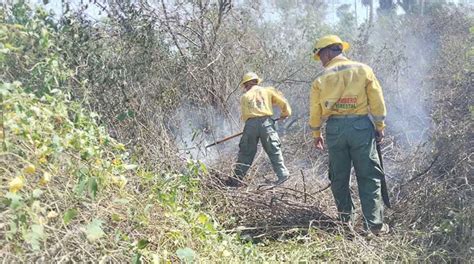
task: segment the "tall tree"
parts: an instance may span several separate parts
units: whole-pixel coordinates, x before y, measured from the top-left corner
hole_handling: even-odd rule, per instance
[[[380,10],[387,11],[392,10],[395,6],[396,4],[394,0],[379,0]]]
[[[369,24],[371,25],[373,23],[374,15],[374,7],[373,0],[362,0],[362,5],[363,5],[369,8]]]

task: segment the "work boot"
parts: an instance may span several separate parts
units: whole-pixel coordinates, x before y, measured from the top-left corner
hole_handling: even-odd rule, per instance
[[[383,223],[381,227],[377,227],[377,228],[374,227],[370,228],[370,231],[373,235],[378,236],[382,236],[388,234],[390,231],[389,225],[385,223]]]
[[[280,178],[272,184],[276,185],[280,185],[287,181],[289,178],[290,177],[285,176]]]

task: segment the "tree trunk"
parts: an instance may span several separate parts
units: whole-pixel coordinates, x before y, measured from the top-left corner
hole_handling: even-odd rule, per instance
[[[380,8],[380,9],[386,11],[384,10],[388,11],[393,9],[395,4],[393,0],[379,0]]]
[[[369,25],[372,25],[374,20],[374,9],[373,0],[370,0],[369,5]]]
[[[357,0],[354,0],[354,6],[355,14],[355,18],[356,28],[358,25],[358,15],[357,4]]]

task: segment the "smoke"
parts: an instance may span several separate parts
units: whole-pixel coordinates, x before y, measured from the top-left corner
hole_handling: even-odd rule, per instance
[[[380,80],[384,91],[385,100],[387,104],[387,130],[397,143],[405,147],[415,147],[429,139],[432,125],[430,95],[434,85],[430,80],[429,74],[436,51],[436,44],[430,36],[429,29],[422,17],[417,19],[407,18],[401,21],[397,19],[383,21],[376,26],[369,42],[374,48],[375,52],[372,62],[377,76]]]
[[[436,54],[436,44],[432,39],[428,22],[424,17],[411,18],[407,16],[395,16],[391,17],[379,17],[376,24],[368,31],[368,42],[363,41],[353,43],[353,49],[349,54],[349,58],[365,63],[372,67],[380,81],[383,89],[388,112],[386,120],[387,124],[387,136],[393,139],[394,143],[403,148],[415,148],[430,139],[432,126],[430,93],[435,84],[430,81],[430,70]],[[243,124],[240,120],[240,110],[237,105],[241,93],[236,93],[229,100],[228,113],[210,106],[196,108],[185,104],[177,110],[175,120],[179,121],[175,125],[176,142],[179,147],[181,156],[192,159],[198,159],[210,165],[223,159],[230,160],[235,160],[238,149],[239,137],[213,147],[206,149],[205,146],[215,141],[239,132],[243,129]],[[289,64],[288,59],[284,65],[271,64],[267,65],[272,70],[262,69],[266,74],[266,79],[272,84],[272,75],[276,76],[275,80],[288,79],[294,83],[283,83],[280,87],[293,109],[293,117],[286,122],[297,121],[290,131],[279,130],[286,133],[285,137],[302,141],[304,137],[307,142],[310,137],[309,132],[305,130],[307,135],[301,135],[303,127],[307,126],[309,93],[311,82],[316,72],[321,70],[317,63],[313,62],[302,61],[299,65]],[[310,153],[308,157],[288,157],[288,161],[295,164],[307,164],[307,159],[314,160]],[[289,78],[279,78],[286,71],[292,73],[303,64],[307,66]],[[303,49],[311,45],[292,45],[293,48]],[[310,54],[310,47],[307,52],[299,50],[295,53]],[[288,29],[284,26],[285,21],[281,21],[282,25],[281,31]],[[356,34],[361,32],[354,32],[353,39],[357,39]],[[290,147],[283,145],[284,150]],[[271,40],[277,42],[284,40]],[[235,69],[239,71],[244,69]]]
[[[209,165],[211,165],[224,155],[236,155],[236,151],[239,140],[238,137],[206,149],[206,145],[210,144],[220,139],[240,132],[243,128],[240,123],[240,113],[236,111],[226,114],[219,110],[211,106],[200,108],[192,107],[185,103],[178,109],[174,118],[177,122],[175,126],[175,139],[179,149],[179,155],[184,158],[189,159],[200,160]]]

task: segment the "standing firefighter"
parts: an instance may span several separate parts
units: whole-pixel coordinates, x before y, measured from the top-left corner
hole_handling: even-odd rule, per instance
[[[341,220],[345,222],[351,222],[353,215],[353,206],[349,185],[350,181],[351,161],[355,169],[364,220],[364,227],[375,234],[388,233],[388,225],[383,223],[382,182],[384,178],[381,162],[377,154],[376,143],[381,141],[384,135],[386,109],[381,87],[371,68],[364,64],[347,59],[342,53],[350,47],[349,43],[342,41],[338,36],[330,35],[322,38],[316,42],[314,50],[314,59],[321,62],[325,70],[318,75],[312,85],[310,96],[310,126],[313,132],[315,147],[323,151],[324,140],[320,130],[323,121],[327,119],[326,130],[327,143],[329,154],[329,175],[332,191]],[[371,114],[375,127],[368,115]]]
[[[245,123],[244,130],[239,145],[238,161],[234,171],[234,176],[238,179],[231,179],[227,185],[237,186],[241,186],[241,181],[247,172],[253,161],[257,151],[257,145],[259,140],[271,161],[273,169],[279,179],[274,183],[279,184],[283,182],[288,178],[289,174],[288,170],[285,166],[281,149],[281,143],[274,126],[275,122],[271,117],[273,114],[273,104],[279,106],[281,110],[281,114],[280,118],[283,119],[291,115],[291,110],[290,106],[284,97],[273,87],[265,87],[259,86],[261,80],[254,72],[249,72],[243,76],[241,83],[245,91],[241,98],[241,109],[242,119]]]

